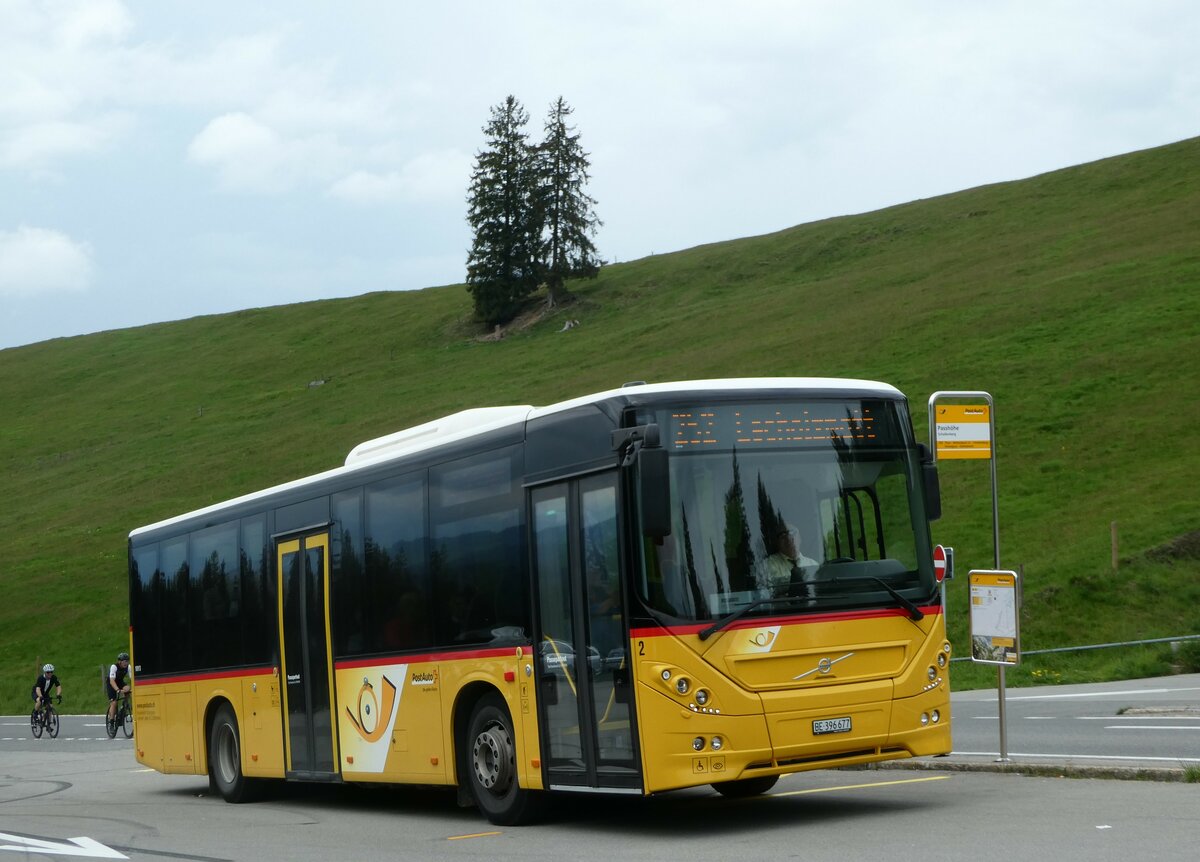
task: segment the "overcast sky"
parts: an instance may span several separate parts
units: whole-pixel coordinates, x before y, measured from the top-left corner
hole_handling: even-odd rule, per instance
[[[490,109],[512,93],[528,108],[534,138],[553,99],[565,97],[592,163],[590,190],[604,225],[596,240],[603,259],[623,261],[1037,173],[1200,135],[1200,3],[1195,0],[926,2],[754,2],[495,2],[161,2],[0,0],[0,348],[57,337],[259,306],[462,282],[470,236],[465,220],[465,187]]]

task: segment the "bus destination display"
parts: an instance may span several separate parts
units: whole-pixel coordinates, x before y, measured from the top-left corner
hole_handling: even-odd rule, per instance
[[[671,411],[668,441],[673,451],[712,449],[793,447],[807,444],[827,444],[832,440],[848,443],[875,442],[887,425],[874,407],[857,402],[835,402],[835,403],[725,405]]]

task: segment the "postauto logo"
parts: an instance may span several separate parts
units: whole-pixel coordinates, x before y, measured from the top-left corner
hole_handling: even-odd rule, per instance
[[[388,722],[386,717],[391,715],[396,700],[397,688],[386,675],[381,677],[382,700],[376,693],[375,688],[367,677],[363,677],[363,684],[359,691],[357,701],[357,714],[347,705],[347,714],[356,731],[366,742],[374,742],[380,739],[386,731]]]

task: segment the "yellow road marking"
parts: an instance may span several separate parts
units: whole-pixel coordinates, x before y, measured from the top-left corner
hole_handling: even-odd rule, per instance
[[[499,831],[491,831],[493,832],[488,832],[454,836],[449,836],[446,840],[458,840],[476,838],[495,836],[503,834]]]
[[[778,797],[819,793],[857,789],[871,788],[906,784],[942,780],[953,777],[948,775],[937,776],[863,784],[823,788],[817,788],[768,794],[772,797]]]

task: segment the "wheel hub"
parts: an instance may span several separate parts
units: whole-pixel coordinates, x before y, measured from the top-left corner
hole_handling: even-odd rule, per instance
[[[512,783],[515,766],[513,744],[510,736],[502,725],[492,724],[480,732],[476,738],[473,747],[473,764],[476,777],[480,785],[495,794],[502,795]]]

